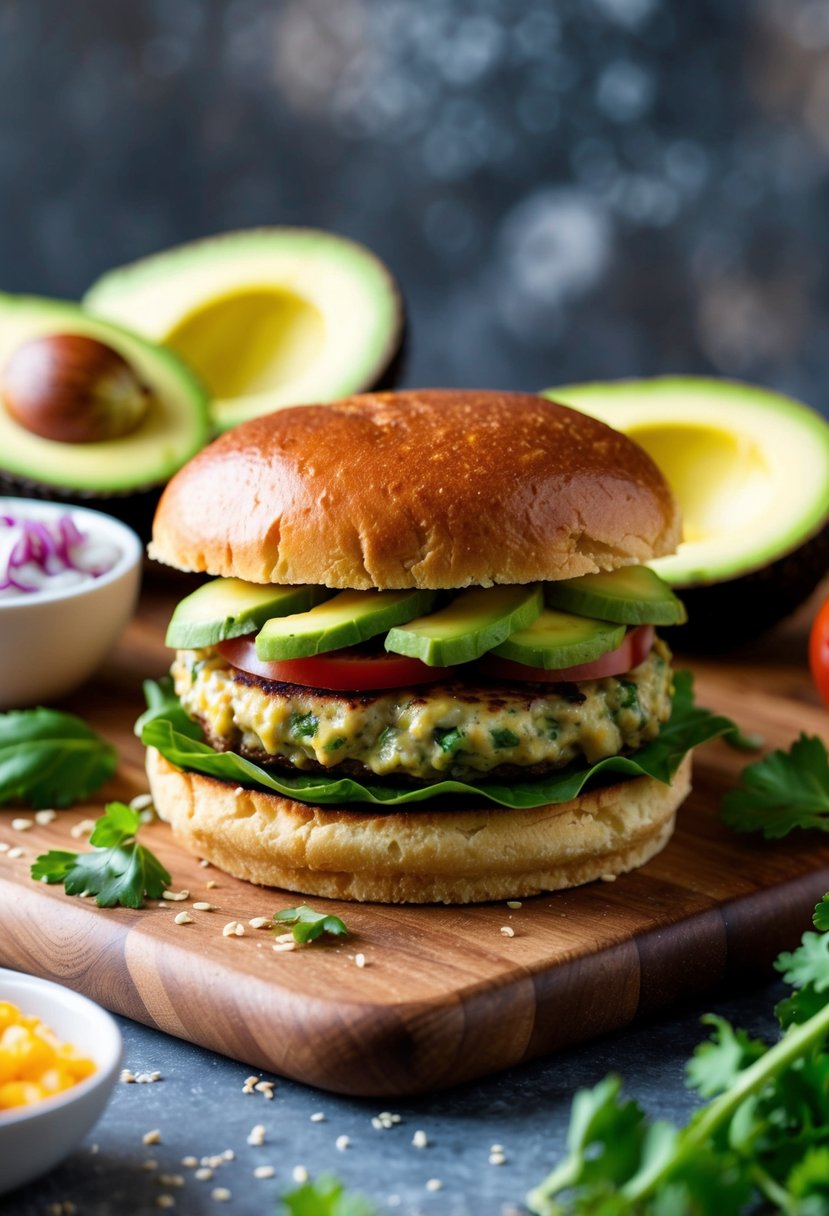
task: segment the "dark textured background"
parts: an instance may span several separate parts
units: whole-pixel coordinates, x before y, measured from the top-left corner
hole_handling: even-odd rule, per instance
[[[820,0],[251,0],[0,0],[0,288],[77,297],[101,270],[182,240],[240,226],[287,223],[326,227],[360,238],[385,258],[399,277],[409,302],[413,341],[405,379],[410,384],[468,384],[528,388],[575,379],[686,370],[737,376],[780,387],[828,411],[829,5]]]

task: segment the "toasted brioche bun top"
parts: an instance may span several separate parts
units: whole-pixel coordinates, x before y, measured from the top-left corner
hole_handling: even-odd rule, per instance
[[[648,455],[631,440],[589,416],[533,395],[481,390],[412,390],[356,396],[327,404],[289,408],[251,420],[224,434],[184,466],[166,487],[157,510],[149,556],[174,567],[260,583],[319,584],[335,588],[444,588],[553,580],[646,561],[674,550],[681,534],[678,508],[664,479]]]

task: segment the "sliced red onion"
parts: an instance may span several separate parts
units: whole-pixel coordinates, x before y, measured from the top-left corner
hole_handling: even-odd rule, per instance
[[[86,578],[95,578],[112,568],[120,555],[117,546],[108,541],[94,537],[82,531],[71,514],[65,511],[50,521],[41,517],[21,517],[5,514],[0,515],[0,599],[32,594],[44,589],[56,590],[82,582]]]

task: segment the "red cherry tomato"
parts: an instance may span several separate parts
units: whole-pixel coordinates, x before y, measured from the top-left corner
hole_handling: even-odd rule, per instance
[[[654,630],[652,625],[642,625],[628,631],[620,646],[591,662],[560,669],[547,670],[533,667],[495,656],[488,656],[480,660],[479,667],[482,672],[500,679],[512,681],[553,682],[573,682],[619,675],[631,670],[646,658],[653,644]]]
[[[824,703],[829,707],[829,599],[827,599],[818,610],[811,627],[809,642],[809,665],[813,681]]]
[[[355,691],[394,688],[437,681],[455,673],[455,668],[428,666],[417,659],[379,651],[367,651],[356,647],[327,652],[321,655],[297,659],[267,662],[257,658],[253,637],[241,637],[218,643],[218,649],[232,666],[266,679],[324,689]]]

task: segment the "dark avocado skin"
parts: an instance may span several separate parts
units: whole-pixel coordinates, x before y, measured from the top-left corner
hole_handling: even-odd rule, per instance
[[[829,570],[829,519],[819,531],[797,548],[766,567],[726,581],[689,588],[674,588],[688,610],[687,624],[661,629],[673,649],[700,652],[719,652],[736,647],[763,634],[806,601]]]
[[[57,502],[99,510],[116,518],[133,528],[145,543],[150,539],[154,514],[164,484],[126,490],[122,493],[91,491],[87,492],[48,484],[12,475],[5,471],[0,471],[0,495],[5,495],[43,501]]]

